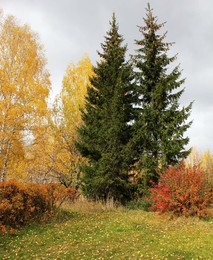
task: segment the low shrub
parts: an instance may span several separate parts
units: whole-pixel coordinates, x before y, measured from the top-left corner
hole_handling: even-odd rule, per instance
[[[151,200],[150,196],[146,195],[146,196],[129,201],[126,206],[128,209],[137,210],[137,209],[141,209],[145,211],[150,211],[150,208],[152,204],[152,198]]]
[[[41,220],[43,216],[47,214],[50,215],[59,207],[66,201],[73,201],[77,197],[77,193],[75,189],[71,188],[66,188],[59,184],[24,184],[14,180],[6,182],[0,182],[0,231],[4,232],[9,228],[16,228],[24,225],[30,221]]]
[[[187,216],[192,215],[196,215],[199,217],[205,216],[207,211],[206,210],[213,202],[213,187],[207,181],[206,176],[202,169],[198,166],[193,166],[185,167],[184,162],[178,166],[172,166],[161,175],[158,184],[154,186],[150,189],[152,196],[153,204],[152,209],[156,211],[161,213],[166,212],[172,212],[178,215],[182,215]]]

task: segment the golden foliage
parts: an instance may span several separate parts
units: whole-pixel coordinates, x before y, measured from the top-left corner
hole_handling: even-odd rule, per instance
[[[33,137],[34,131],[38,131],[41,122],[47,111],[47,98],[49,94],[50,85],[49,74],[45,69],[46,63],[44,56],[42,47],[38,41],[38,36],[26,25],[22,26],[17,23],[14,17],[9,16],[0,20],[0,161],[1,181],[5,180],[6,178],[10,178],[12,173],[17,173],[17,169],[21,170],[24,159],[24,148],[27,142],[28,137]]]
[[[76,67],[72,62],[68,67],[64,76],[62,89],[60,95],[56,98],[53,109],[52,133],[53,147],[51,156],[52,164],[52,171],[59,180],[67,186],[71,185],[75,186],[78,185],[78,181],[80,176],[80,170],[79,166],[83,159],[78,152],[75,146],[75,143],[77,139],[77,129],[82,122],[81,113],[81,109],[84,109],[85,105],[85,98],[87,91],[87,87],[90,83],[89,78],[94,74],[91,62],[88,56],[84,56],[78,63]]]
[[[191,152],[186,161],[186,165],[190,166],[199,165],[200,165],[202,169],[206,174],[206,175],[208,182],[213,183],[213,156],[209,150],[208,150],[202,154],[198,149],[194,148],[193,148]]]

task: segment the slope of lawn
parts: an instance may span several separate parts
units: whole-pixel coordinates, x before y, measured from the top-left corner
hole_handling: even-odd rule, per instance
[[[14,235],[0,235],[0,259],[206,259],[213,259],[213,221],[210,220],[206,221],[195,218],[181,218],[169,219],[168,215],[164,216],[149,212],[145,212],[141,210],[132,210],[119,209],[108,211],[94,211],[84,212],[64,211],[53,221],[45,225],[38,225],[32,226],[20,231]]]

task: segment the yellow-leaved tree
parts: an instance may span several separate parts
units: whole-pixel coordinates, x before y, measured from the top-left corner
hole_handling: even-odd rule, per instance
[[[193,166],[200,165],[203,171],[205,172],[207,180],[209,183],[213,183],[213,157],[210,151],[209,150],[205,151],[207,152],[201,153],[198,149],[194,148],[191,151],[191,152],[186,161],[186,165]]]
[[[189,155],[186,160],[186,165],[188,165],[192,166],[197,165],[201,163],[201,159],[202,155],[200,151],[195,147],[194,146],[191,150],[190,154]]]
[[[51,157],[54,145],[54,142],[51,135],[52,134],[48,119],[47,117],[47,121],[43,122],[43,125],[40,126],[39,131],[34,132],[34,136],[33,141],[30,145],[25,148],[26,153],[25,168],[26,175],[25,176],[25,181],[29,182],[38,183],[55,182],[55,180],[51,177],[52,169],[51,171],[52,164]]]
[[[63,81],[61,93],[56,97],[53,108],[52,133],[52,140],[54,140],[53,149],[51,155],[52,165],[51,170],[61,183],[62,183],[66,186],[78,186],[80,177],[80,170],[79,166],[83,159],[80,155],[75,146],[76,141],[78,137],[77,128],[82,124],[81,111],[85,106],[85,97],[87,92],[87,88],[90,84],[89,78],[93,75],[93,68],[89,58],[86,54],[78,63],[77,65],[70,63],[66,71]]]
[[[207,176],[208,181],[212,183],[213,183],[213,157],[210,151],[208,149],[203,155],[201,159],[201,166],[205,172]]]
[[[43,122],[47,112],[47,100],[49,93],[50,87],[49,72],[45,69],[46,61],[41,43],[39,43],[37,34],[33,33],[29,26],[19,24],[14,17],[10,16],[5,18],[1,15],[0,22],[0,180],[3,181],[23,173],[25,168],[25,148],[33,139],[34,133],[38,131]]]

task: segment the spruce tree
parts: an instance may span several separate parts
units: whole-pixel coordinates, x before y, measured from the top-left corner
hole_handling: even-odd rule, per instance
[[[176,56],[169,57],[168,52],[172,44],[165,42],[166,33],[162,35],[159,32],[165,23],[159,24],[157,18],[153,16],[152,10],[148,3],[147,14],[144,20],[145,25],[138,28],[142,35],[142,39],[136,41],[137,51],[133,58],[135,66],[136,88],[138,99],[137,105],[138,113],[134,126],[135,134],[132,142],[137,146],[138,158],[138,166],[141,171],[141,178],[146,187],[151,181],[158,182],[159,174],[163,168],[176,163],[185,158],[189,155],[190,150],[185,150],[185,145],[189,143],[189,138],[184,136],[185,131],[190,127],[191,122],[187,122],[191,109],[192,103],[185,107],[180,108],[179,100],[184,90],[181,86],[184,82],[184,79],[181,79],[181,73],[178,65],[171,69],[170,64],[176,60]]]
[[[92,87],[88,87],[88,94],[86,100],[86,109],[83,113],[83,124],[79,129],[79,138],[77,147],[81,154],[88,159],[88,163],[82,166],[83,175],[82,182],[85,195],[95,199],[102,199],[113,198],[122,202],[128,200],[131,196],[132,185],[128,182],[128,173],[131,162],[131,152],[128,146],[131,135],[132,128],[130,122],[134,117],[133,115],[134,111],[133,107],[134,99],[132,88],[132,83],[133,77],[132,66],[125,61],[125,55],[127,47],[123,45],[123,37],[119,34],[115,16],[114,14],[110,23],[111,27],[105,38],[105,42],[102,45],[102,52],[98,52],[100,60],[94,68],[95,76],[91,78],[91,83]]]

